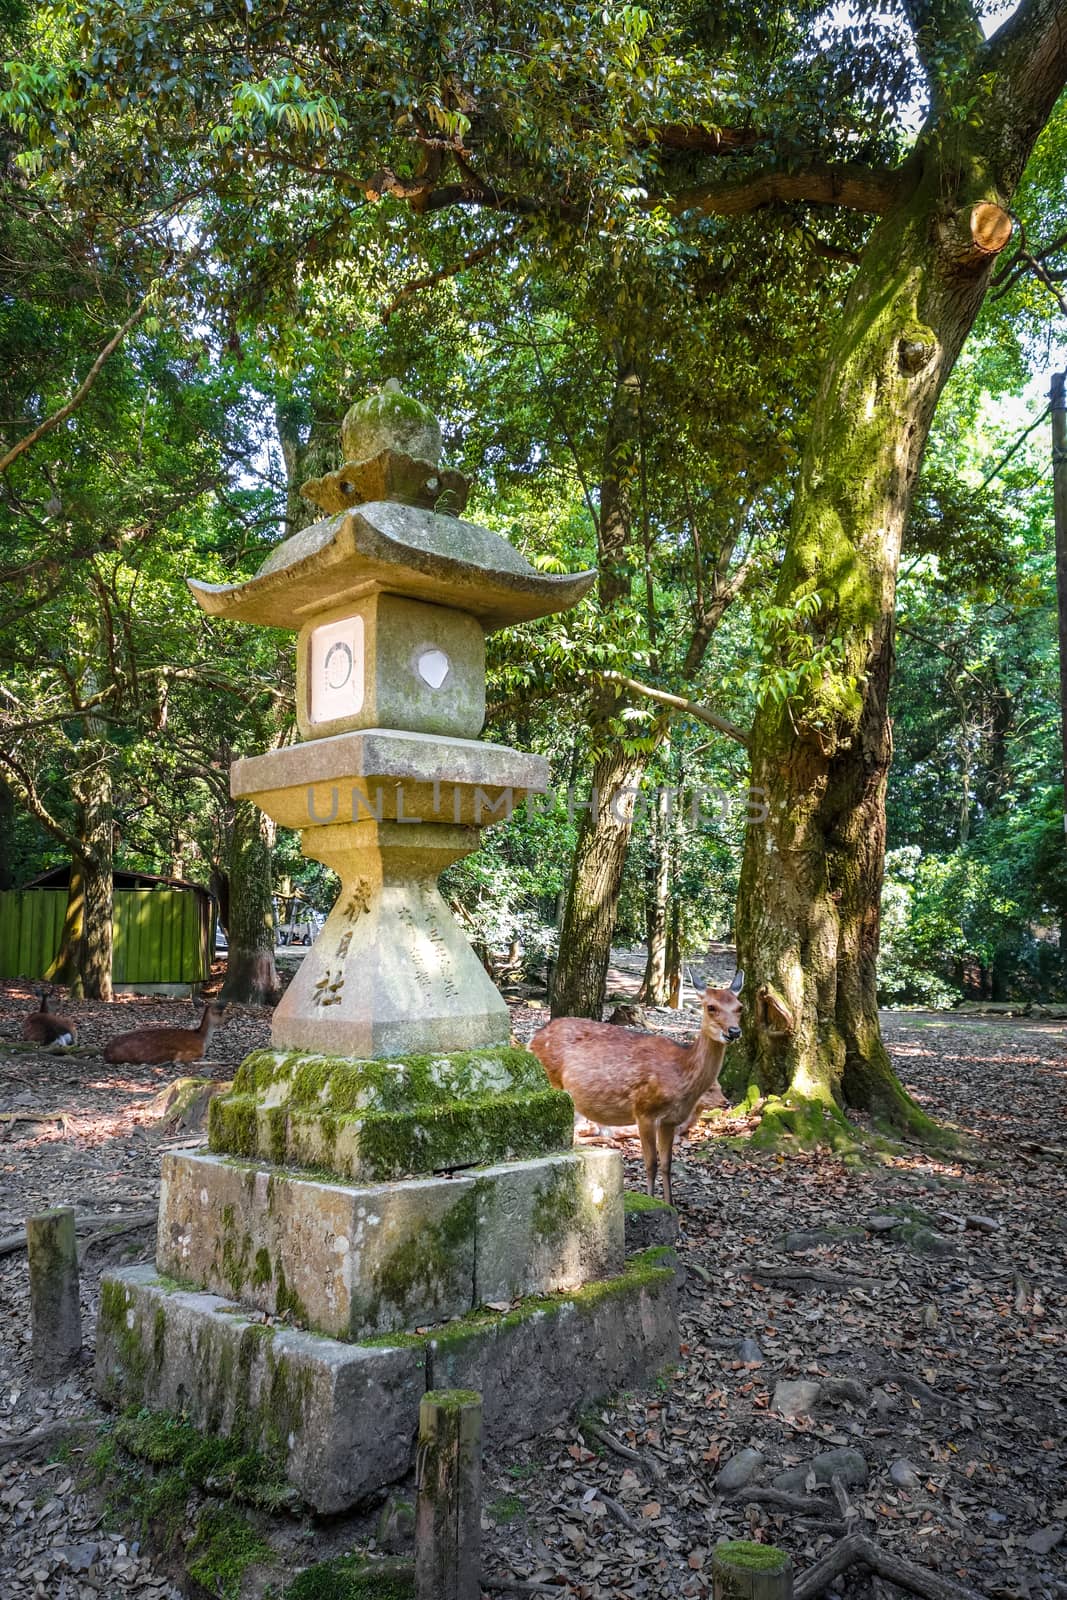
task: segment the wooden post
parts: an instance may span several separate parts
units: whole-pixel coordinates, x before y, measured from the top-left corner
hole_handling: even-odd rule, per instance
[[[482,1396],[469,1390],[432,1390],[424,1395],[420,1405],[417,1465],[416,1556],[416,1591],[418,1600],[480,1600]]]
[[[81,1351],[81,1318],[74,1208],[62,1207],[29,1218],[26,1222],[30,1291],[33,1371],[38,1380],[47,1380],[63,1374],[77,1362]]]
[[[793,1575],[791,1559],[787,1553],[773,1546],[747,1541],[732,1541],[720,1544],[714,1548],[712,1566],[714,1600],[791,1600],[793,1589]]]

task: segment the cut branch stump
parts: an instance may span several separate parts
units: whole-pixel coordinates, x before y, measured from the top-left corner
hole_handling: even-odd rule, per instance
[[[430,1390],[421,1398],[417,1463],[416,1560],[416,1591],[418,1600],[480,1600],[482,1397],[476,1390]]]
[[[746,1541],[728,1541],[717,1546],[713,1552],[712,1570],[714,1600],[792,1600],[793,1586],[793,1572],[791,1559],[787,1553],[772,1546]]]
[[[79,1283],[74,1208],[60,1207],[27,1219],[26,1232],[30,1287],[33,1371],[37,1380],[49,1380],[65,1373],[78,1361],[82,1346]]]

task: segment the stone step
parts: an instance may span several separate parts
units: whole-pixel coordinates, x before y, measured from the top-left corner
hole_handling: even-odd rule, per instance
[[[172,1153],[164,1156],[156,1262],[160,1272],[273,1315],[287,1316],[316,1332],[352,1339],[443,1322],[484,1305],[576,1287],[621,1271],[624,1260],[622,1161],[617,1151],[590,1149],[483,1168],[449,1178],[426,1178],[366,1187],[351,1186],[264,1164],[200,1153]]]
[[[476,1388],[483,1396],[485,1434],[490,1441],[523,1439],[549,1430],[601,1397],[643,1383],[678,1355],[678,1334],[673,1253],[655,1249],[630,1259],[623,1273],[563,1296],[524,1299],[504,1313],[482,1312],[417,1335],[382,1336],[368,1343],[348,1343],[257,1320],[240,1306],[222,1296],[188,1290],[146,1266],[123,1269],[103,1278],[96,1346],[97,1391],[110,1403],[183,1415],[202,1431],[232,1437],[277,1463],[307,1503],[320,1515],[341,1512],[407,1475],[413,1464],[420,1397],[428,1388]]]

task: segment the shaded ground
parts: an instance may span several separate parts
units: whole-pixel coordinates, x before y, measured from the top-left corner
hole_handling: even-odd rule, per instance
[[[729,1119],[702,1129],[674,1165],[682,1222],[682,1352],[677,1370],[652,1390],[602,1408],[598,1422],[636,1461],[576,1426],[488,1458],[484,1485],[486,1578],[588,1597],[700,1596],[710,1592],[710,1551],[720,1538],[757,1536],[789,1548],[800,1572],[853,1521],[890,1549],[995,1597],[1067,1597],[1067,1481],[1064,1470],[1066,1210],[1063,1190],[1067,1028],[1061,1024],[912,1015],[886,1019],[896,1069],[923,1107],[968,1131],[976,1159],[963,1162],[910,1154],[859,1167],[825,1155],[751,1156],[722,1137],[745,1126]],[[3,1049],[32,1003],[27,989],[6,984],[0,997],[0,1235],[18,1231],[27,1212],[58,1202],[121,1220],[155,1205],[161,1149],[192,1142],[189,1132],[162,1130],[152,1097],[183,1069],[106,1068],[98,1054],[54,1056]],[[167,1567],[139,1547],[137,1529],[112,1529],[78,1488],[84,1444],[64,1459],[0,1463],[0,1592],[6,1600],[89,1600],[89,1596],[172,1596]],[[114,1237],[94,1223],[82,1271],[87,1366],[63,1385],[39,1391],[29,1376],[25,1254],[0,1255],[0,1462],[4,1440],[63,1416],[99,1416],[87,1381],[99,1274],[105,1265],[150,1254],[151,1227]],[[836,1459],[848,1483],[846,1515],[823,1489],[821,1511],[769,1503],[764,1495],[780,1472],[799,1465],[799,1495],[812,1456],[835,1449],[853,1453]],[[122,1002],[114,1008],[76,1007],[84,1046],[147,1020],[191,1025],[189,1002]],[[267,1011],[239,1013],[213,1042],[214,1074],[227,1078],[244,1052],[267,1039]],[[291,1557],[344,1550],[373,1527],[355,1522],[314,1529],[292,1518],[280,1530]],[[824,1395],[812,1414],[785,1421],[772,1407],[777,1383],[800,1378],[821,1383]],[[738,1495],[716,1487],[722,1466],[750,1446],[765,1460]],[[516,1007],[515,1028],[523,1038],[546,1019],[543,1009]],[[693,1027],[695,1018],[656,1013],[655,1027]],[[635,1144],[626,1148],[633,1185],[641,1171]],[[871,1592],[867,1580],[849,1579],[849,1593]]]

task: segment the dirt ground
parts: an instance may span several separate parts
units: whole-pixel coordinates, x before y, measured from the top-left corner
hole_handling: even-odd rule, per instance
[[[1067,1210],[1064,1191],[1067,1025],[901,1013],[885,1019],[896,1070],[924,1108],[967,1134],[966,1159],[909,1152],[855,1164],[826,1153],[758,1156],[732,1141],[755,1120],[726,1116],[700,1128],[674,1162],[685,1283],[681,1298],[682,1343],[678,1366],[649,1390],[602,1406],[593,1421],[487,1457],[483,1493],[485,1591],[629,1598],[709,1595],[711,1551],[722,1538],[756,1537],[789,1550],[799,1575],[851,1527],[870,1534],[886,1549],[997,1600],[1067,1600],[1067,1476],[1065,1469]],[[161,1117],[159,1094],[184,1068],[108,1068],[98,1053],[109,1034],[150,1021],[190,1026],[196,1015],[188,1000],[71,1006],[80,1030],[77,1055],[17,1050],[20,1017],[34,1006],[26,985],[0,984],[0,1595],[6,1600],[176,1596],[176,1565],[152,1553],[136,1528],[111,1526],[96,1494],[81,1488],[91,1435],[58,1452],[13,1453],[8,1442],[62,1419],[89,1418],[94,1433],[105,1424],[90,1385],[95,1302],[103,1268],[150,1255],[161,1153],[201,1138]],[[26,1254],[11,1245],[29,1213],[63,1202],[89,1219],[81,1235],[84,1365],[64,1383],[38,1389],[30,1374]],[[374,1518],[315,1525],[294,1516],[273,1531],[289,1566],[367,1543]],[[208,1071],[221,1080],[269,1033],[269,1012],[252,1009],[232,1016],[214,1042]],[[787,1419],[789,1382],[820,1384],[815,1409]],[[891,1595],[892,1584],[851,1574],[830,1593]],[[516,1004],[513,1023],[523,1039],[547,1018],[543,1009]],[[696,1026],[694,1014],[650,1014],[650,1026],[675,1031]],[[625,1145],[631,1185],[641,1183],[637,1145]],[[622,959],[614,976],[624,993],[634,965]],[[820,1480],[835,1469],[841,1502]]]

